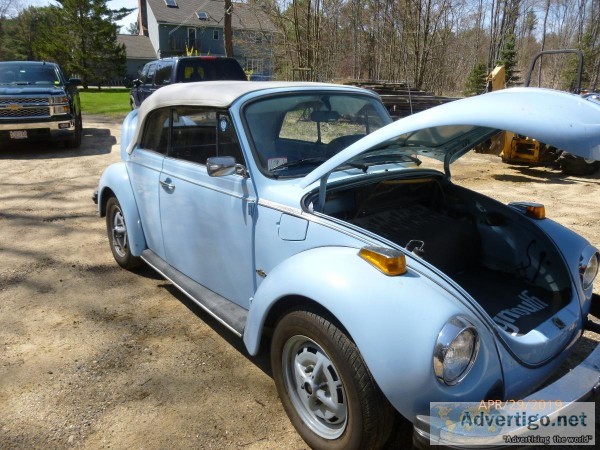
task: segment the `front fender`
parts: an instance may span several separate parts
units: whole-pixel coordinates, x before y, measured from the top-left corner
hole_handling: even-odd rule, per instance
[[[250,308],[244,334],[244,341],[250,354],[257,353],[265,320],[270,310],[279,302],[290,296],[303,296],[316,302],[331,313],[349,333],[377,383],[391,403],[406,417],[411,418],[419,411],[428,409],[430,399],[483,398],[502,380],[495,340],[485,325],[471,314],[465,306],[444,289],[410,268],[404,276],[387,277],[357,255],[358,249],[343,247],[321,247],[298,253],[283,262],[270,272],[257,291]],[[459,385],[448,388],[437,381],[433,372],[433,351],[438,334],[448,319],[458,314],[467,317],[478,329],[481,341],[479,357],[470,373]]]
[[[98,212],[101,217],[106,216],[106,203],[109,197],[114,195],[120,203],[125,219],[127,226],[127,231],[131,253],[135,256],[140,256],[142,251],[147,248],[137,205],[125,163],[119,162],[109,166],[102,175],[99,182],[98,191]]]

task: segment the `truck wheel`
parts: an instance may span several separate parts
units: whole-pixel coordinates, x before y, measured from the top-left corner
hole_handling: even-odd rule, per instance
[[[115,260],[122,267],[129,270],[139,267],[143,261],[140,258],[132,255],[130,250],[124,214],[118,201],[115,197],[111,197],[107,202],[106,209],[106,221],[107,233],[111,250]]]
[[[585,159],[563,151],[557,160],[557,162],[564,174],[573,175],[590,175],[597,171],[600,167],[600,161],[591,160]]]
[[[280,399],[292,423],[302,438],[314,449],[373,449],[382,447],[389,435],[394,418],[394,411],[374,381],[356,346],[342,330],[329,320],[313,312],[299,310],[286,314],[276,326],[271,343],[271,361],[274,379]]]
[[[82,138],[82,119],[81,114],[75,118],[75,131],[72,137],[64,142],[65,148],[79,148],[81,144]]]

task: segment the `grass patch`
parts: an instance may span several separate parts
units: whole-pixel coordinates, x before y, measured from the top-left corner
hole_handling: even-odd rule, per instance
[[[124,117],[130,111],[129,98],[129,89],[112,88],[99,90],[95,89],[90,89],[86,91],[80,89],[80,97],[83,113],[89,114],[102,115],[113,117]]]

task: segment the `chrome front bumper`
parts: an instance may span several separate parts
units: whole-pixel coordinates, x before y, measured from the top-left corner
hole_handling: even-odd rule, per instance
[[[27,130],[47,129],[51,131],[75,131],[75,124],[73,119],[65,118],[65,119],[49,121],[32,122],[22,123],[15,122],[7,123],[3,123],[0,120],[0,131]],[[70,125],[67,127],[60,128],[58,124],[65,124],[67,123]]]

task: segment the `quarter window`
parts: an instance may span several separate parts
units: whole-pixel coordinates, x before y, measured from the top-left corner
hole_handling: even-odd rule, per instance
[[[149,113],[145,123],[144,130],[140,146],[143,149],[154,151],[166,155],[169,143],[170,117],[170,112],[169,108],[164,108],[155,110]]]

